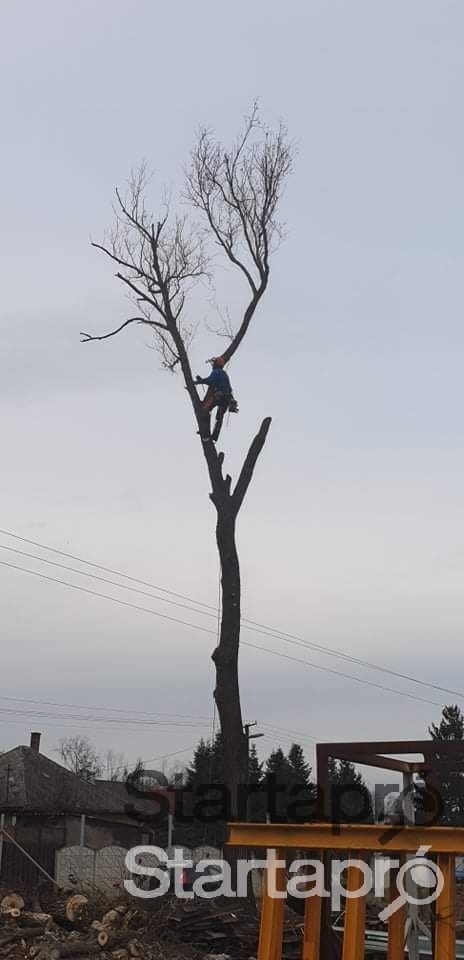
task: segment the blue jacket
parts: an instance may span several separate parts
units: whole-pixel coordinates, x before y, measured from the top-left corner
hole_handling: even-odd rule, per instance
[[[217,369],[213,369],[210,375],[203,380],[204,383],[216,390],[220,391],[226,395],[230,395],[232,391],[230,381],[227,373],[223,369],[219,368]]]

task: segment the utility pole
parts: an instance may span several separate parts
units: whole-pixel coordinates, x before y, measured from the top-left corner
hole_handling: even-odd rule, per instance
[[[247,743],[247,761],[249,760],[250,750],[250,741],[264,736],[264,733],[257,733],[251,734],[250,729],[257,726],[257,721],[255,721],[244,724],[244,731]]]
[[[250,741],[264,736],[264,733],[250,733],[250,729],[257,726],[257,721],[255,721],[244,724],[244,732],[246,739],[247,761],[247,783],[248,781],[249,769],[250,747]],[[248,820],[248,809],[247,811],[247,822]],[[247,801],[247,808],[248,806],[248,799]]]

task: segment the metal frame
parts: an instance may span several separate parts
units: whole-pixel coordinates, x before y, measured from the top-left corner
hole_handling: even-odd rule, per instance
[[[330,820],[331,811],[330,806],[329,759],[347,760],[354,763],[411,775],[415,773],[422,774],[427,783],[438,788],[440,779],[444,774],[454,772],[464,772],[464,741],[439,741],[430,740],[400,741],[352,742],[320,743],[316,747],[317,784],[318,788],[319,808],[319,820]],[[423,760],[398,759],[398,755],[423,754]]]

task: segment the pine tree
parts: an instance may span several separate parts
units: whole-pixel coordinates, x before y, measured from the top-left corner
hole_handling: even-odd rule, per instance
[[[250,789],[253,788],[253,793],[250,794],[247,804],[246,819],[252,822],[263,822],[266,818],[266,800],[263,788],[263,763],[260,763],[255,743],[251,743],[248,762],[248,782]]]
[[[331,788],[331,807],[333,816],[337,821],[358,822],[358,817],[361,822],[372,822],[373,818],[372,796],[362,776],[351,761],[345,760],[336,760],[329,758],[329,783]]]
[[[464,824],[464,776],[459,773],[450,773],[440,784],[441,799],[443,807],[441,818],[441,822],[455,826]],[[440,724],[430,724],[429,733],[433,740],[450,742],[464,739],[464,716],[458,705],[448,705],[443,708]]]
[[[303,749],[300,744],[294,743],[291,747],[288,754],[288,760],[296,783],[308,786],[310,781],[311,768],[305,759]]]
[[[175,821],[174,832],[177,841],[193,847],[205,843],[221,846],[226,836],[226,820],[221,818],[210,822],[205,822],[204,816],[216,815],[220,809],[221,805],[225,807],[226,800],[222,791],[224,783],[224,757],[222,735],[219,731],[212,740],[201,739],[194,753],[192,762],[187,772],[185,791],[188,796],[190,792],[190,802],[185,804],[189,814],[196,812],[202,815],[195,816],[192,823],[185,824]],[[220,788],[216,790],[215,783]]]
[[[250,747],[248,763],[248,774],[250,783],[258,784],[261,783],[262,777],[263,765],[259,760],[256,746],[253,742]]]
[[[272,822],[305,821],[313,818],[315,814],[315,786],[311,781],[311,769],[305,760],[302,747],[298,744],[292,744],[287,757],[280,746],[274,750],[267,759],[263,783],[267,791],[267,811]]]
[[[267,812],[271,821],[279,823],[286,822],[287,818],[288,794],[288,790],[291,782],[292,768],[281,747],[280,746],[272,751],[266,762],[264,778],[264,784],[267,794]]]
[[[438,725],[432,723],[429,729],[429,732],[433,740],[451,741],[464,739],[464,716],[458,705],[449,705],[443,707],[442,717]]]
[[[288,754],[288,760],[290,768],[290,774],[287,815],[289,821],[309,821],[315,818],[316,812],[316,786],[311,780],[311,766],[306,762],[302,746],[294,742],[291,747]]]

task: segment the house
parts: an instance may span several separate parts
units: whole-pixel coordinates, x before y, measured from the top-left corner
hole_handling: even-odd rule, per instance
[[[40,752],[40,734],[31,734],[30,746],[20,746],[0,755],[0,827],[4,829],[0,839],[0,883],[29,886],[37,881],[38,872],[23,851],[39,863],[53,877],[56,851],[64,846],[85,846],[97,850],[114,845],[128,849],[136,845],[154,843],[156,825],[152,818],[159,808],[154,802],[131,794],[123,783],[101,781],[94,783],[85,781]]]

